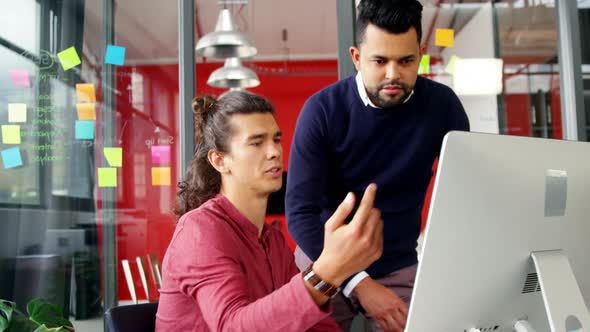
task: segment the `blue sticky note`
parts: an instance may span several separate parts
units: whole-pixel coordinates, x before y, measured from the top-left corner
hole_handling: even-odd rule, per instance
[[[4,168],[8,169],[18,167],[23,165],[20,149],[19,147],[14,147],[2,151],[1,153],[3,165],[4,165]]]
[[[95,121],[84,121],[78,120],[75,124],[75,138],[78,139],[82,140],[89,139],[94,139],[95,135]]]
[[[125,51],[126,51],[125,47],[118,46],[112,45],[108,45],[106,50],[105,61],[106,64],[120,65],[120,66],[124,65],[125,55]]]

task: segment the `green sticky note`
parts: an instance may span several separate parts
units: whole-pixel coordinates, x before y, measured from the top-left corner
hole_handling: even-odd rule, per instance
[[[98,168],[98,186],[101,187],[117,187],[117,169],[115,168]]]
[[[455,71],[455,67],[458,60],[460,60],[459,56],[453,55],[449,60],[447,65],[445,69],[445,72],[450,73],[448,74],[454,75]]]
[[[59,59],[64,70],[66,71],[82,63],[81,62],[81,61],[75,48],[75,47],[72,46],[58,53],[57,55]]]
[[[422,57],[419,65],[418,74],[430,74],[430,56],[426,54],[425,53]]]
[[[122,148],[120,147],[105,147],[104,150],[104,154],[110,167],[121,167],[122,165]]]
[[[21,134],[20,125],[2,125],[2,138],[3,144],[21,144]]]
[[[27,108],[26,104],[20,103],[13,103],[15,104],[10,103],[9,105],[8,103],[8,122],[13,123],[25,123],[27,120]]]

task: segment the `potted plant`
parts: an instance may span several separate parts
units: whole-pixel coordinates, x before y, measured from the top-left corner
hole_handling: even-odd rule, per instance
[[[0,332],[58,332],[69,332],[74,331],[73,325],[70,321],[63,317],[63,312],[60,307],[39,298],[30,301],[27,305],[27,310],[28,316],[19,311],[16,307],[16,303],[9,301],[0,299]]]

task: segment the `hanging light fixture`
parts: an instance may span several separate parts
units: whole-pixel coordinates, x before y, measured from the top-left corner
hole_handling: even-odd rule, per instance
[[[205,35],[197,43],[196,48],[196,54],[202,56],[215,58],[250,57],[256,55],[257,50],[247,36],[237,31],[235,26],[229,9],[225,8],[220,11],[216,25],[215,31]]]
[[[260,85],[260,81],[254,71],[248,68],[243,67],[239,58],[230,58],[225,61],[224,66],[214,71],[210,76],[207,82],[207,84],[214,87],[235,89],[250,88]]]

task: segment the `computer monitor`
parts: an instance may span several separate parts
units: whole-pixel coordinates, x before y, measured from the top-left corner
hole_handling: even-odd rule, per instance
[[[408,319],[405,332],[441,331],[446,332],[492,331],[497,332],[530,331],[540,332],[575,331],[583,327],[586,332],[590,331],[590,319],[587,308],[590,303],[590,143],[461,132],[450,132],[444,139]]]

